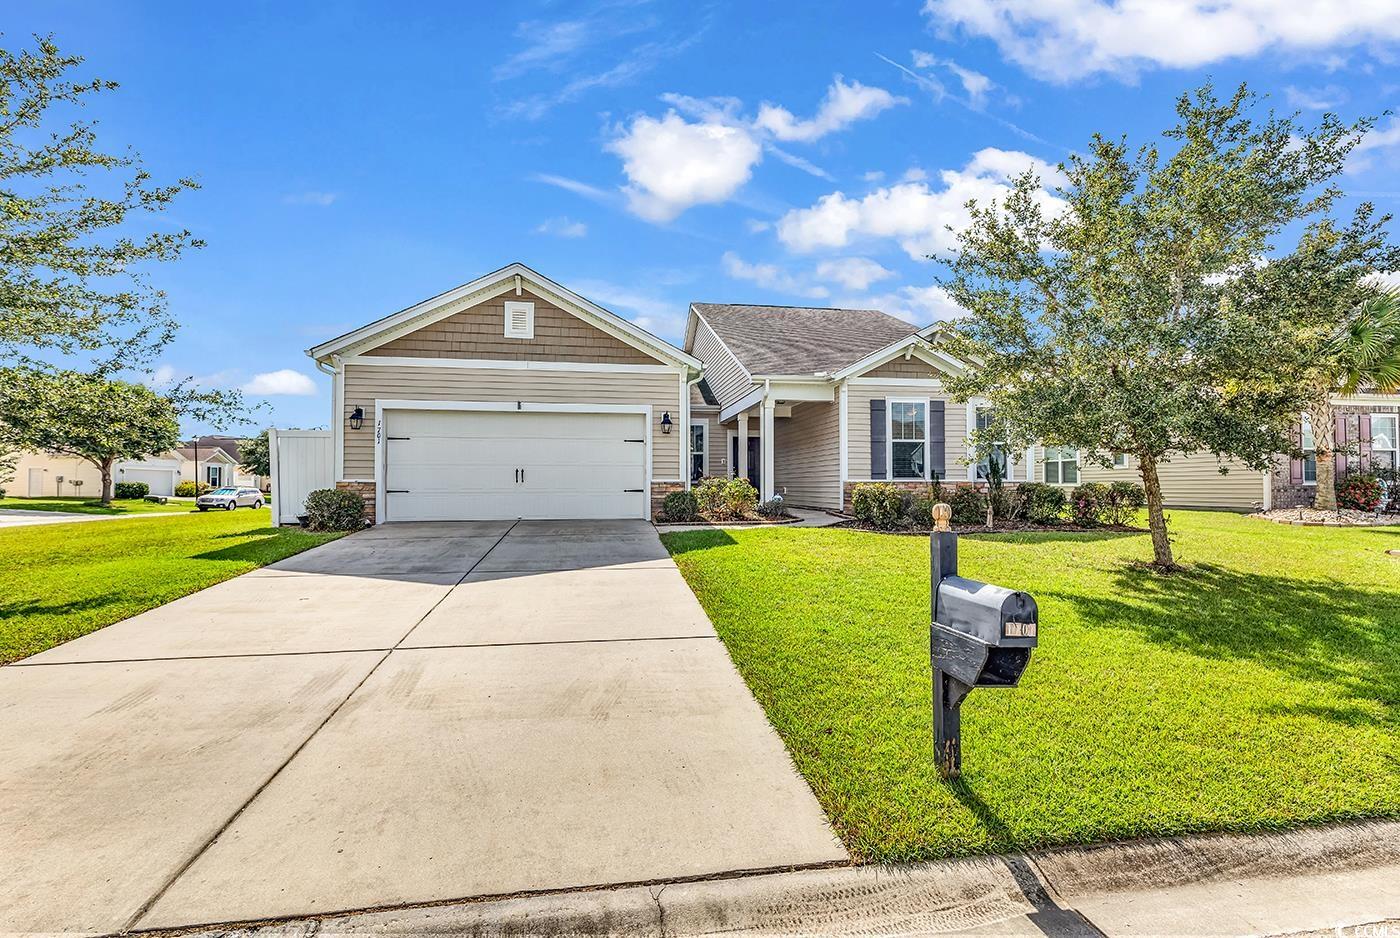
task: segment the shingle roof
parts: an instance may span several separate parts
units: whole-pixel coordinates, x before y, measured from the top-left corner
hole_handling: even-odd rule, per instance
[[[918,331],[913,325],[877,310],[867,310],[694,303],[694,308],[752,375],[800,375],[836,371]]]

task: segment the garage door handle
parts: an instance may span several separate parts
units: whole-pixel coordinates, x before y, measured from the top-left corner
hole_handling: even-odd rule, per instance
[[[404,490],[386,489],[386,494],[406,494],[410,493],[410,490]]]
[[[624,493],[641,493],[645,490],[637,487],[633,489],[624,489]]]
[[[411,437],[388,436],[387,439],[393,441],[403,441],[410,440]]]
[[[634,443],[643,443],[646,441],[643,439],[624,439],[623,442]]]

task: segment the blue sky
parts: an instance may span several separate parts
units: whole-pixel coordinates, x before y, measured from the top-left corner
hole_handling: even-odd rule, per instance
[[[1096,131],[1146,140],[1170,123],[1174,96],[1211,76],[1223,88],[1245,79],[1276,106],[1314,119],[1327,107],[1347,117],[1381,113],[1400,101],[1400,0],[1362,5],[1315,0],[1111,3],[1100,0],[945,0],[850,3],[616,3],[226,4],[8,3],[4,40],[13,50],[35,32],[53,33],[63,51],[86,56],[85,71],[123,84],[89,107],[107,146],[134,145],[158,180],[193,174],[203,188],[179,200],[167,222],[188,227],[209,246],[154,272],[184,327],[161,361],[161,377],[186,375],[267,401],[258,425],[323,427],[329,418],[328,383],[303,352],[311,345],[518,259],[675,342],[690,301],[874,306],[923,324],[951,313],[922,254],[943,246],[967,196],[994,196],[1006,176],[1031,164],[1045,172]],[[1393,212],[1400,201],[1400,123],[1387,115],[1343,181],[1348,191]]]

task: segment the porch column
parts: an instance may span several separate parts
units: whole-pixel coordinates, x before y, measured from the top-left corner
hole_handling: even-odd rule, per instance
[[[774,498],[774,454],[775,446],[774,417],[775,401],[766,397],[762,404],[761,431],[761,439],[760,448],[762,464],[760,483],[761,487],[760,497],[763,502]]]
[[[737,416],[737,463],[735,469],[736,478],[748,479],[748,415],[745,411]]]

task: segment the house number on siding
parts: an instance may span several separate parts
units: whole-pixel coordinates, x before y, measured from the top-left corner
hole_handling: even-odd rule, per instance
[[[382,444],[383,426],[383,422],[381,417],[380,419],[376,421],[376,445]]]

